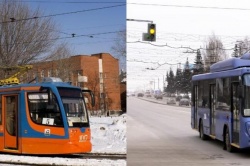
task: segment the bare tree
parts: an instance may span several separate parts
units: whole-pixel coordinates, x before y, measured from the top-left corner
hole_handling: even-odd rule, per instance
[[[250,39],[249,41],[248,37],[244,37],[246,38],[243,40],[237,41],[236,44],[237,42],[236,47],[237,47],[235,51],[237,51],[234,53],[238,54],[239,57],[246,53],[250,51]]]
[[[0,3],[0,62],[0,66],[8,66],[21,65],[25,64],[32,63],[38,60],[42,60],[48,58],[51,50],[55,44],[58,37],[58,33],[55,29],[55,24],[50,17],[42,17],[41,18],[42,14],[39,8],[32,10],[29,7],[29,6],[19,1],[9,0],[5,0]]]
[[[64,58],[70,54],[70,50],[66,47],[66,43],[61,45],[57,42],[59,38],[58,32],[55,24],[51,17],[43,17],[43,13],[41,12],[39,8],[31,10],[29,6],[25,4],[20,1],[8,0],[4,0],[0,2],[0,67],[11,67],[19,65],[19,66],[50,60],[54,60],[53,57],[60,57]],[[8,77],[6,73],[15,73],[16,68],[10,72],[6,72],[0,76],[0,78],[6,78]]]
[[[213,64],[217,62],[228,58],[227,54],[226,54],[225,50],[221,41],[214,33],[213,35],[209,37],[207,42],[206,43],[206,48],[204,52],[203,50],[203,57],[204,61],[205,71],[209,71],[209,67]]]
[[[118,56],[122,57],[126,57],[126,31],[125,29],[123,30],[118,32],[116,37],[114,47],[113,45],[112,49]]]
[[[47,58],[48,58],[54,62],[52,68],[52,76],[59,77],[64,81],[73,81],[71,80],[74,69],[75,64],[74,63],[70,57],[71,55],[70,50],[67,43],[63,43],[63,44],[57,46],[51,53]]]
[[[116,36],[114,44],[111,48],[114,53],[114,54],[119,60],[119,62],[121,67],[119,68],[124,69],[126,69],[126,31],[125,29],[120,31],[119,31]]]
[[[100,107],[99,108],[100,104],[100,97],[99,99],[100,93],[98,89],[99,81],[100,83],[99,77],[99,73],[96,71],[87,71],[86,73],[90,74],[88,75],[86,75],[88,79],[88,82],[85,83],[85,86],[89,88],[87,89],[91,89],[94,94],[96,103],[93,109],[94,110],[98,110]],[[89,100],[90,102],[90,99]]]

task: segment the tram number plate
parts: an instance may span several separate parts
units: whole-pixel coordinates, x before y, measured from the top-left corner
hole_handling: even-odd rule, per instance
[[[88,136],[86,135],[80,135],[79,138],[79,142],[83,142],[87,141]]]

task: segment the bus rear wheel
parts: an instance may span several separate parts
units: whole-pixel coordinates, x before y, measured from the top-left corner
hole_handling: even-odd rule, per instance
[[[223,149],[228,151],[229,152],[233,152],[234,150],[234,148],[231,144],[230,137],[230,133],[228,128],[227,128],[225,133],[224,136],[224,148]]]

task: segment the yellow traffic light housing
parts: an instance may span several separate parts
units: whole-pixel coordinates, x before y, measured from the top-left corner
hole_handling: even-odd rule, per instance
[[[143,41],[156,41],[156,24],[154,24],[150,23],[149,25],[148,23],[148,33],[143,33]]]

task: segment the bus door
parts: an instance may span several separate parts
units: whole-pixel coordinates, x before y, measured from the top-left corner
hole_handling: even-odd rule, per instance
[[[215,96],[216,92],[216,88],[215,84],[211,84],[210,87],[210,125],[211,123],[210,127],[210,131],[211,135],[215,136],[215,122],[216,124],[215,115],[215,103],[216,99]]]
[[[240,83],[232,83],[231,88],[232,88],[231,93],[232,91],[232,100],[231,104],[232,102],[231,108],[232,116],[231,120],[232,118],[232,134],[233,132],[232,138],[232,142],[236,144],[239,144],[239,140],[240,124],[240,117],[239,112],[240,114],[239,108],[240,110],[239,106],[240,102],[238,96],[238,89],[237,91],[239,84]]]
[[[18,125],[17,117],[18,113],[18,95],[13,95],[9,96],[5,95],[7,96],[3,96],[3,100],[4,122],[4,148],[6,149],[10,149],[17,150],[18,146],[18,141],[17,143],[18,137],[17,129]]]
[[[194,100],[193,98],[193,100],[194,104],[193,102],[194,109],[192,121],[193,126],[192,127],[196,129],[198,129],[197,117],[198,113],[197,108],[198,110],[198,87],[199,86],[195,85],[193,91],[194,89],[193,95]]]

